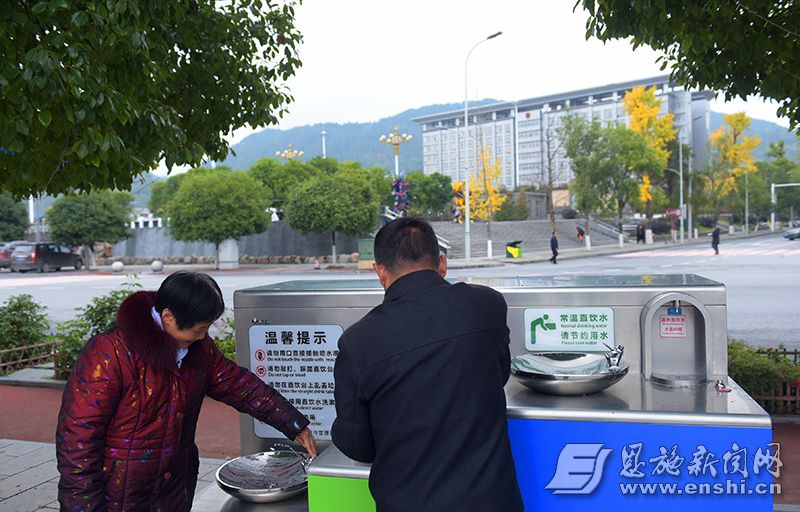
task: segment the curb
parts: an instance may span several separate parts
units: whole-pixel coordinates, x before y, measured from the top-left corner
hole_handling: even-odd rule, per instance
[[[30,387],[56,389],[64,389],[67,381],[52,379],[41,379],[37,380],[29,379],[22,379],[14,378],[13,374],[7,377],[0,377],[0,385],[14,386],[19,387]]]

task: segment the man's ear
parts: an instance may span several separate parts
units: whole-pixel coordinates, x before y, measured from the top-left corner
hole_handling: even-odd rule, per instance
[[[387,284],[389,280],[389,274],[385,266],[377,263],[373,263],[373,268],[378,276],[381,284],[384,289],[388,288]]]
[[[440,253],[438,271],[442,278],[445,278],[447,273],[447,259],[446,255]]]

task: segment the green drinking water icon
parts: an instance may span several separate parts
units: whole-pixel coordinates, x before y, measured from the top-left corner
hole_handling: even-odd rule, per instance
[[[541,317],[537,318],[531,322],[530,328],[531,338],[531,344],[534,345],[536,344],[536,333],[537,327],[541,327],[545,331],[550,331],[556,329],[556,324],[551,322],[546,322],[549,320],[549,316],[550,315],[546,314]]]

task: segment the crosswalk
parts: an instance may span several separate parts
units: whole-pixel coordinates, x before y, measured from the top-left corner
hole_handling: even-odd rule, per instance
[[[800,247],[794,248],[776,248],[773,246],[759,246],[755,247],[751,246],[726,248],[720,245],[720,257],[761,256],[767,257],[786,256],[800,256]],[[674,249],[670,248],[641,251],[611,255],[612,258],[652,258],[668,256],[675,257],[705,257],[714,255],[713,250],[709,247],[704,247],[700,248],[696,248]]]

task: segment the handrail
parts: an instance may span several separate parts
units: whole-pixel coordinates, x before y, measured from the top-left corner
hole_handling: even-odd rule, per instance
[[[384,206],[384,215],[387,219],[394,220],[403,216],[399,214],[390,209],[388,206]],[[451,249],[452,246],[448,240],[442,237],[437,234],[436,236],[439,246],[443,248],[447,251]]]

